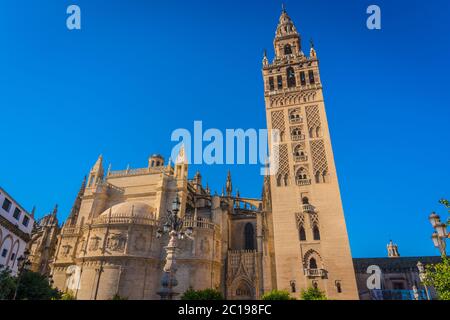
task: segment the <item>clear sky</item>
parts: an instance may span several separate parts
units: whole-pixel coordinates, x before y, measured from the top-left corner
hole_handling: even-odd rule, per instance
[[[173,145],[169,138],[175,128],[192,129],[194,120],[202,120],[204,128],[266,128],[261,63],[264,47],[273,58],[272,43],[281,8],[280,1],[227,1],[61,0],[3,0],[0,5],[0,115],[1,123],[0,184],[29,211],[36,204],[38,217],[48,213],[57,202],[60,206],[59,217],[61,221],[67,216],[83,178],[100,154],[117,170],[132,167],[146,167],[149,154],[160,153],[168,158]],[[450,177],[449,82],[450,58],[449,29],[450,5],[448,1],[364,1],[315,1],[286,1],[287,10],[302,36],[304,51],[309,52],[309,39],[313,38],[319,56],[327,110],[353,257],[386,256],[386,244],[391,239],[398,243],[402,256],[438,254],[430,241],[431,229],[426,217],[433,210],[441,210],[437,200],[450,196]],[[221,191],[228,169],[232,170],[234,188],[238,187],[242,196],[260,197],[262,181],[258,166],[201,166],[202,174],[213,190]],[[82,13],[82,31],[70,31],[65,27],[66,9],[71,4],[80,5]],[[369,31],[366,27],[366,7],[377,3],[382,9],[382,31]],[[190,176],[194,174],[198,167],[190,167]]]

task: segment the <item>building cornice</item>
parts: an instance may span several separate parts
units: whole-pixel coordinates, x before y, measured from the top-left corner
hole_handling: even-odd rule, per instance
[[[24,241],[27,242],[31,239],[30,235],[20,230],[18,226],[13,224],[4,217],[0,215],[0,225],[4,227],[12,233],[14,234]]]

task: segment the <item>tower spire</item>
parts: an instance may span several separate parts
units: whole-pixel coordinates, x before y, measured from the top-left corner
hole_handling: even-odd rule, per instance
[[[274,42],[274,46],[276,58],[281,58],[286,55],[299,54],[301,51],[301,43],[300,36],[292,20],[286,11],[284,5],[283,5],[281,14],[276,31]]]
[[[229,170],[228,173],[226,184],[226,194],[228,197],[231,196],[232,190],[232,186],[231,173]]]
[[[86,177],[85,175],[78,193],[71,210],[67,220],[67,224],[70,225],[75,225],[77,221],[81,205],[82,199],[86,186]]]

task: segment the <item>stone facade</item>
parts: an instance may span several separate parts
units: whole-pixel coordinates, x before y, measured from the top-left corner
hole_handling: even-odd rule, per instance
[[[33,229],[32,236],[27,246],[29,249],[30,254],[29,259],[31,263],[31,271],[39,273],[43,275],[49,276],[51,272],[50,266],[53,261],[54,256],[57,244],[57,240],[60,230],[57,217],[57,206],[56,206],[51,214],[46,215],[35,223]]]
[[[245,298],[257,298],[261,292],[259,286],[255,287],[261,268],[261,255],[257,253],[256,226],[257,216],[261,210],[261,202],[257,199],[247,199],[232,195],[231,174],[227,179],[227,193],[221,196],[211,194],[209,188],[203,186],[199,172],[192,181],[187,179],[188,165],[182,159],[173,165],[165,164],[162,156],[152,156],[146,168],[104,172],[102,156],[98,160],[91,171],[85,187],[81,190],[74,207],[60,233],[52,274],[55,286],[64,291],[70,290],[79,299],[111,299],[115,294],[130,299],[157,299],[165,257],[164,247],[168,242],[167,236],[157,239],[156,233],[167,210],[177,195],[181,201],[181,210],[185,225],[194,228],[194,240],[181,240],[177,259],[178,269],[177,273],[178,285],[175,290],[181,294],[190,287],[195,289],[218,288],[230,299],[245,295]],[[230,265],[230,269],[226,271],[225,265]],[[238,269],[243,264],[244,269]]]
[[[29,213],[2,188],[0,186],[0,268],[9,268],[14,276],[18,271],[18,258],[22,256],[30,239],[34,222],[34,208],[31,214]]]

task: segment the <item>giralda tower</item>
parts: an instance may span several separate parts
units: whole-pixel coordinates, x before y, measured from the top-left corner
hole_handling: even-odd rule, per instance
[[[284,8],[277,27],[274,43],[275,56],[271,64],[265,54],[263,61],[263,70],[267,125],[270,132],[275,129],[279,131],[279,167],[276,174],[270,177],[271,210],[268,214],[270,228],[273,232],[270,236],[274,253],[273,264],[272,285],[281,290],[287,290],[297,297],[300,290],[309,287],[319,287],[331,299],[358,299],[356,283],[334,159],[325,109],[317,55],[312,43],[308,57],[302,52],[301,38],[293,22]]]

